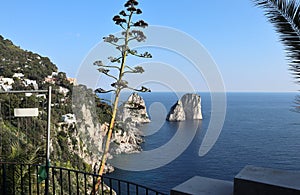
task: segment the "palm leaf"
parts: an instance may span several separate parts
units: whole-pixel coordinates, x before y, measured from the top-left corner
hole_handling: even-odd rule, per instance
[[[276,32],[279,34],[280,41],[284,44],[287,55],[289,62],[290,69],[295,78],[297,83],[300,83],[300,11],[299,2],[295,0],[253,0],[256,6],[263,8],[266,16],[269,20],[275,27]]]

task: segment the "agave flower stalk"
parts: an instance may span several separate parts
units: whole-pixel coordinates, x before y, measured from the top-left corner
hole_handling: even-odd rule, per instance
[[[124,75],[130,73],[142,73],[144,72],[143,68],[139,66],[135,67],[130,67],[126,62],[128,55],[145,58],[152,58],[151,54],[147,52],[141,54],[136,51],[129,48],[129,42],[134,41],[134,40],[139,42],[143,41],[147,38],[142,31],[135,29],[140,28],[144,28],[148,26],[148,24],[142,20],[136,21],[138,22],[133,22],[133,15],[138,15],[143,12],[137,8],[138,2],[135,0],[129,0],[124,4],[124,9],[117,15],[113,17],[113,21],[114,21],[116,25],[120,26],[123,30],[121,38],[114,35],[109,35],[108,37],[104,37],[104,41],[110,44],[116,48],[120,52],[120,56],[114,57],[108,57],[108,58],[112,64],[119,64],[117,65],[105,65],[102,61],[98,61],[94,62],[94,65],[99,66],[98,71],[103,74],[115,80],[110,86],[114,89],[109,90],[105,90],[101,88],[95,90],[96,93],[102,93],[115,92],[115,97],[113,103],[112,115],[108,131],[104,149],[98,174],[100,177],[98,178],[92,194],[95,194],[97,191],[101,182],[101,177],[103,174],[105,165],[107,160],[107,156],[109,152],[112,134],[115,125],[118,106],[121,91],[127,88],[135,91],[144,92],[150,92],[150,90],[142,85],[141,89],[136,89],[129,86],[127,81],[123,80]],[[117,76],[110,74],[111,69],[117,70],[118,74]]]

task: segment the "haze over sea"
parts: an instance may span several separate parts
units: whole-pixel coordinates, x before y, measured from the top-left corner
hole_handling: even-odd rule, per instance
[[[201,176],[232,181],[235,175],[246,165],[251,165],[292,170],[300,170],[300,113],[292,112],[294,99],[297,93],[227,93],[227,110],[225,122],[219,138],[213,148],[203,157],[198,156],[198,151],[209,124],[211,102],[209,93],[199,93],[202,99],[202,107],[203,119],[200,123],[195,136],[192,142],[188,147],[180,156],[170,163],[162,167],[153,170],[145,171],[128,171],[117,169],[110,176],[135,182],[168,193],[170,189],[196,175]],[[143,127],[145,131],[154,128],[161,127],[155,134],[145,137],[145,142],[142,146],[144,151],[150,150],[158,148],[168,142],[176,132],[179,124],[186,126],[185,131],[189,131],[189,126],[193,125],[193,121],[189,121],[177,123],[165,121],[162,127],[158,124],[164,119],[166,113],[162,112],[163,109],[150,109],[152,122]],[[148,108],[158,102],[165,106],[167,112],[177,100],[177,96],[173,93],[157,93],[154,92],[142,94]],[[169,158],[168,152],[160,158]]]

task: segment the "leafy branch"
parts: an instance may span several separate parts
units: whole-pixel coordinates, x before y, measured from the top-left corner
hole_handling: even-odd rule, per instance
[[[289,69],[296,80],[296,83],[300,84],[300,5],[299,1],[293,0],[252,0],[256,6],[264,9],[265,15],[268,19],[274,26],[276,31],[279,35],[280,41],[284,44],[285,48],[289,62]],[[300,104],[299,97],[298,97],[296,102],[298,105]],[[296,110],[300,111],[299,106],[296,106]]]

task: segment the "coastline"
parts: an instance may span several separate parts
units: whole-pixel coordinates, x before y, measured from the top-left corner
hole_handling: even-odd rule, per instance
[[[166,191],[195,175],[225,180],[230,180],[245,166],[249,164],[265,167],[294,170],[300,170],[300,156],[297,152],[300,148],[299,139],[300,141],[299,122],[299,114],[292,111],[294,98],[297,93],[262,93],[258,92],[252,93],[227,93],[227,111],[225,123],[219,139],[214,147],[205,157],[198,157],[198,151],[209,124],[210,114],[210,97],[209,93],[201,93],[202,103],[203,120],[192,143],[180,156],[170,163],[157,169],[139,172],[126,171],[116,168],[115,172],[109,175],[116,177],[129,179],[138,183],[143,183],[151,178],[150,186],[156,188],[161,186],[161,191]],[[152,117],[156,113],[152,110],[150,116],[154,122],[147,125],[145,128],[160,128],[154,134],[144,137],[145,141],[142,145],[144,151],[151,150],[161,147],[171,139],[176,132],[177,125],[173,123],[165,122],[161,125],[156,126],[152,124],[159,121],[159,117]],[[172,99],[177,97],[170,92],[168,97],[163,97],[169,93],[154,93],[143,95],[148,107],[159,100],[164,105],[166,110],[172,105]]]

